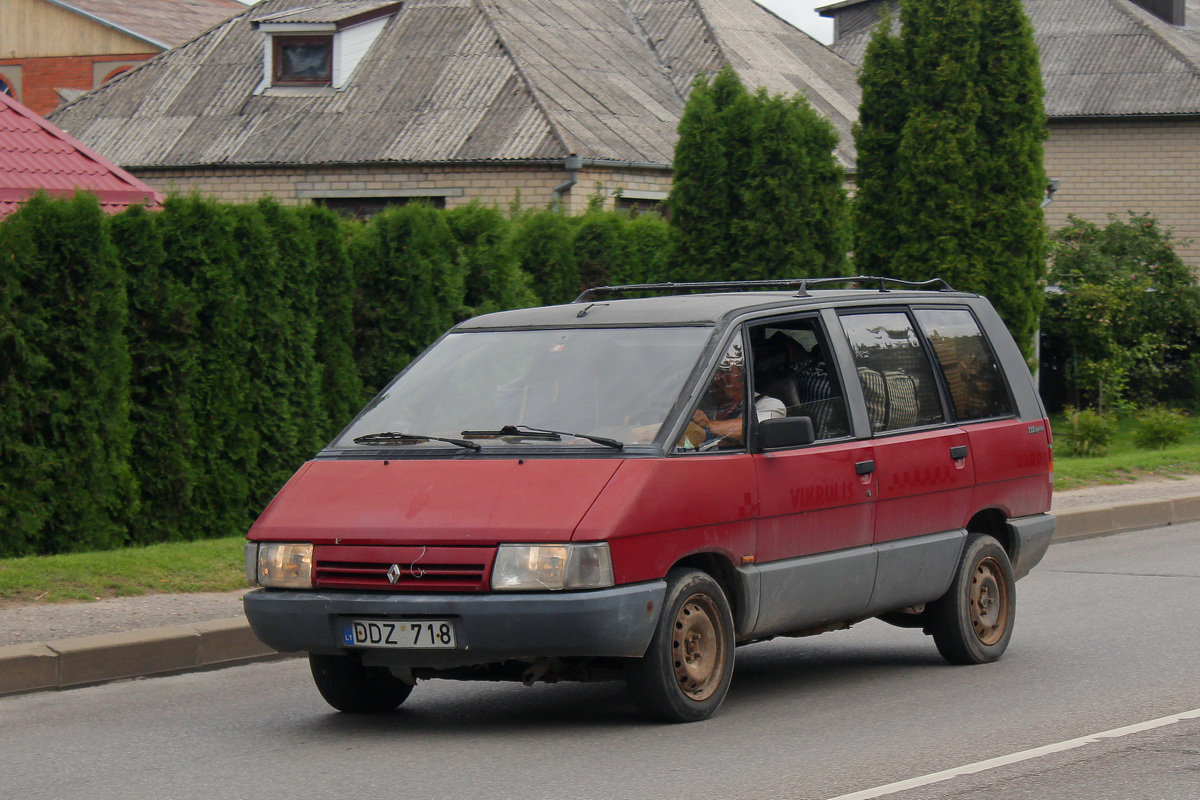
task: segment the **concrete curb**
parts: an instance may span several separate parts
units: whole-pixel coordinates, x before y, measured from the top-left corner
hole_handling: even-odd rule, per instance
[[[207,622],[93,636],[42,643],[0,647],[0,696],[52,689],[66,689],[125,679],[158,676],[218,668],[295,656],[276,652],[257,641],[244,618],[238,617]],[[1132,530],[1200,520],[1200,495],[1093,506],[1054,512],[1058,524],[1052,541],[1060,542],[1105,536]]]
[[[0,696],[49,689],[65,689],[125,679],[166,675],[216,668],[287,657],[257,641],[244,618],[231,618],[193,624],[98,635],[44,643],[0,647]]]
[[[1143,528],[1158,527],[1200,520],[1200,496],[1187,496],[1178,498],[1128,502],[1086,507],[1053,512],[1058,523],[1052,542],[1069,541],[1110,535]]]

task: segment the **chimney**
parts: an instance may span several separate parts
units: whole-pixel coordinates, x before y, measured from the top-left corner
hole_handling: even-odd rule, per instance
[[[1185,0],[1131,0],[1137,5],[1155,16],[1172,25],[1183,26],[1185,22]]]

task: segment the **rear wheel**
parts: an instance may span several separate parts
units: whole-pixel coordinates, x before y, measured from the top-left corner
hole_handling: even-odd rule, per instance
[[[667,575],[668,588],[660,618],[645,657],[630,663],[627,672],[627,682],[640,709],[646,717],[667,722],[691,722],[706,719],[714,713],[724,699],[731,681],[734,661],[734,638],[732,614],[725,594],[713,578],[701,571],[692,569],[675,569]]]
[[[969,536],[951,586],[947,594],[927,607],[927,631],[931,634],[940,653],[948,662],[956,664],[976,664],[994,661],[1002,657],[1012,635],[1016,609],[1015,578],[1006,552],[997,540],[989,535],[974,533]]]
[[[366,667],[356,659],[347,656],[310,654],[309,658],[311,672],[315,683],[322,696],[331,706],[340,711],[350,713],[379,713],[393,710],[406,700],[412,690],[412,686],[396,677],[385,667]]]

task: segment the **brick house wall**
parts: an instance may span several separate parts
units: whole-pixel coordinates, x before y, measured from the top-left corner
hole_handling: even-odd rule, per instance
[[[61,103],[56,89],[91,90],[124,69],[131,68],[156,55],[156,53],[128,53],[102,56],[67,56],[33,57],[0,59],[0,75],[14,90],[13,94],[16,99],[39,115],[47,115]]]
[[[547,207],[554,199],[553,190],[571,177],[560,165],[486,164],[393,166],[165,169],[129,169],[138,177],[161,192],[183,194],[194,192],[228,202],[250,201],[268,195],[287,205],[307,204],[327,198],[390,198],[429,197],[451,208],[474,201],[506,208],[518,198],[523,208]],[[614,206],[618,194],[627,200],[664,200],[671,178],[670,170],[637,168],[616,169],[588,166],[579,171],[577,183],[562,195],[564,210],[575,215],[586,210],[590,195],[603,195],[606,207]]]
[[[1200,270],[1200,117],[1084,119],[1052,119],[1049,126],[1051,134],[1045,146],[1045,165],[1048,176],[1062,181],[1052,203],[1045,210],[1046,222],[1053,230],[1065,224],[1069,213],[1099,224],[1107,223],[1108,214],[1152,213],[1165,228],[1172,228],[1175,236],[1193,241],[1178,248],[1179,255],[1195,269]]]

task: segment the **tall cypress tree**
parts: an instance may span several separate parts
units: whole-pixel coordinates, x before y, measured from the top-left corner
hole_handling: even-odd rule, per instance
[[[397,373],[460,318],[464,309],[464,279],[456,255],[456,243],[443,213],[424,203],[411,203],[387,211],[373,218],[351,244],[361,284],[360,305],[356,312],[357,345],[356,354],[363,382],[369,390],[378,391]]]
[[[745,91],[732,69],[725,68],[710,84],[707,76],[701,74],[692,82],[691,93],[678,127],[679,139],[675,149],[673,183],[667,203],[674,236],[669,270],[675,280],[711,280],[721,278],[730,260],[729,224],[734,215],[735,189],[731,186],[725,110]]]
[[[196,375],[199,344],[197,340],[197,302],[188,280],[165,267],[166,256],[156,216],[136,205],[111,220],[111,234],[128,278],[129,314],[127,333],[132,361],[131,382],[134,468],[140,488],[141,510],[131,524],[131,540],[137,544],[184,538],[194,523],[192,497],[199,477],[195,460],[198,435],[191,393]]]
[[[301,225],[311,233],[315,246],[317,299],[320,310],[316,317],[315,359],[320,366],[320,395],[327,425],[319,438],[327,442],[349,421],[367,399],[354,357],[355,334],[353,313],[359,284],[345,243],[351,231],[357,231],[361,224],[340,217],[329,209],[311,205],[301,207],[296,211]]]
[[[251,506],[248,476],[257,465],[258,425],[249,410],[248,327],[245,290],[235,276],[241,272],[231,213],[226,206],[194,197],[171,197],[165,203],[159,220],[165,255],[164,268],[187,283],[195,297],[198,347],[191,394],[196,424],[195,470],[199,478],[192,495],[193,522],[179,532],[190,538],[207,538],[233,535],[244,532],[257,510]]]
[[[988,294],[1028,354],[1041,302],[1044,234],[1040,206],[1045,187],[1041,148],[1045,127],[1039,67],[1031,29],[1018,0],[905,0],[901,12],[902,29],[897,37],[886,24],[876,30],[861,77],[863,101],[856,133],[860,191],[856,201],[856,253],[860,270],[909,279],[943,277],[957,288]]]
[[[251,419],[259,422],[256,463],[249,473],[251,507],[259,511],[282,486],[291,474],[320,447],[320,432],[325,429],[324,412],[318,398],[319,372],[314,356],[316,302],[315,297],[315,249],[310,235],[296,223],[295,215],[272,200],[262,200],[253,205],[233,206],[234,234],[244,267],[241,277],[252,322],[247,329],[247,346],[249,391],[246,400]]]
[[[544,209],[535,211],[518,213],[512,218],[516,228],[513,245],[520,269],[531,277],[531,287],[541,302],[547,304],[568,303],[578,296],[581,290],[580,270],[576,258],[573,244],[576,221],[557,210]]]
[[[127,307],[125,278],[107,233],[105,217],[94,197],[79,195],[69,201],[34,197],[0,227],[0,485],[1,552],[12,555],[110,548],[127,540],[129,518],[137,509],[136,485],[130,468],[129,355],[125,334]]]
[[[1046,272],[1046,244],[1041,203],[1047,183],[1043,162],[1043,143],[1047,135],[1039,57],[1030,23],[1019,0],[989,0],[981,5],[980,97],[981,113],[978,124],[981,159],[979,194],[980,208],[976,241],[982,248],[978,255],[984,267],[979,290],[992,299],[1019,342],[1031,342],[1044,304],[1043,280]]]
[[[898,245],[900,221],[905,216],[905,207],[891,187],[898,168],[900,138],[908,112],[908,101],[904,86],[905,79],[903,50],[899,36],[892,31],[892,20],[889,15],[883,21],[868,45],[860,74],[862,93],[858,119],[853,130],[857,148],[857,170],[854,209],[854,256],[856,273],[869,275],[886,274],[891,270],[891,259]]]
[[[733,69],[726,66],[709,85],[704,75],[697,79],[680,123],[672,190],[668,202],[675,236],[671,270],[677,280],[759,279],[843,274],[848,238],[844,175],[833,154],[838,138],[830,123],[814,111],[803,97],[770,96],[764,89],[748,93]]]
[[[939,276],[960,287],[978,286],[980,266],[974,256],[973,232],[977,216],[978,121],[979,0],[913,0],[903,5],[901,38],[907,73],[908,112],[899,142],[893,187],[906,212],[898,221],[900,237],[893,258],[892,276],[909,279]]]

